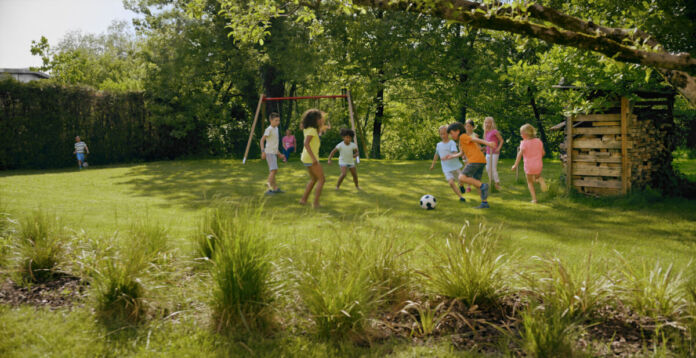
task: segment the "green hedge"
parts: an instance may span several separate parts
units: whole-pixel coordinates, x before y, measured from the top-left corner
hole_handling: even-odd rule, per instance
[[[176,139],[171,136],[167,127],[154,125],[149,121],[143,93],[115,93],[99,92],[87,87],[63,86],[46,81],[36,81],[24,84],[11,79],[0,81],[0,169],[41,168],[55,168],[75,166],[74,147],[74,138],[77,134],[86,142],[90,150],[89,163],[102,165],[113,163],[172,158],[186,153],[189,143],[185,143],[186,138]]]

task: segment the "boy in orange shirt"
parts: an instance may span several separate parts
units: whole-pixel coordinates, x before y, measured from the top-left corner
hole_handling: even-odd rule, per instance
[[[466,127],[460,123],[456,122],[448,126],[448,133],[454,141],[458,141],[460,150],[458,154],[450,154],[446,160],[464,155],[467,157],[467,164],[459,178],[459,182],[462,184],[466,183],[474,186],[480,189],[481,197],[481,204],[476,208],[481,209],[490,208],[487,199],[489,187],[487,183],[481,183],[481,179],[486,163],[485,157],[481,150],[479,144],[491,147],[496,147],[495,143],[490,142],[473,137],[466,134]],[[466,126],[473,126],[472,123],[467,122]]]

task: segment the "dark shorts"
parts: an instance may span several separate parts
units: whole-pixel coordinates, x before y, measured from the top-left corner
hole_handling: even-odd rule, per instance
[[[463,175],[473,178],[477,180],[481,180],[486,164],[487,163],[468,163],[464,168],[462,172]]]

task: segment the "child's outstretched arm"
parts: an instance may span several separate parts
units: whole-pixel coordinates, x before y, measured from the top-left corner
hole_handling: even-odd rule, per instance
[[[433,158],[433,160],[431,164],[430,169],[431,170],[433,169],[435,164],[438,159],[438,157],[439,157],[437,153],[436,153]]]
[[[520,161],[521,161],[522,157],[522,150],[518,148],[518,151],[515,163],[514,164],[511,169],[514,171],[518,166]]]
[[[335,153],[335,152],[339,149],[335,148],[330,152],[327,163],[330,165],[333,157]]]
[[[265,154],[265,146],[266,138],[267,138],[265,135],[261,137],[260,143],[261,155],[261,159],[265,159],[266,155]]]
[[[459,158],[463,156],[464,155],[463,151],[460,150],[458,153],[454,154],[450,154],[442,158],[443,160],[447,160],[455,158]]]
[[[304,147],[307,151],[307,152],[312,159],[313,163],[318,163],[318,159],[317,158],[313,152],[310,145],[311,139],[314,137],[310,135],[311,136],[306,136],[304,142]]]
[[[487,146],[494,148],[495,147],[495,143],[483,140],[478,138],[472,137],[471,136],[471,141],[475,143],[481,144]]]

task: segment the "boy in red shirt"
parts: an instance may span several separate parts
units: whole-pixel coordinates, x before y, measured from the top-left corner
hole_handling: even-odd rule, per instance
[[[490,208],[487,200],[489,185],[480,181],[486,164],[486,159],[480,148],[479,144],[491,147],[495,147],[495,143],[472,137],[466,134],[466,127],[460,123],[456,122],[448,126],[448,133],[454,141],[458,141],[460,151],[456,154],[449,155],[447,159],[458,157],[465,155],[467,158],[467,164],[459,178],[459,182],[462,184],[466,183],[474,186],[480,189],[481,197],[481,204],[476,208],[481,209]],[[468,121],[466,126],[473,126]]]

